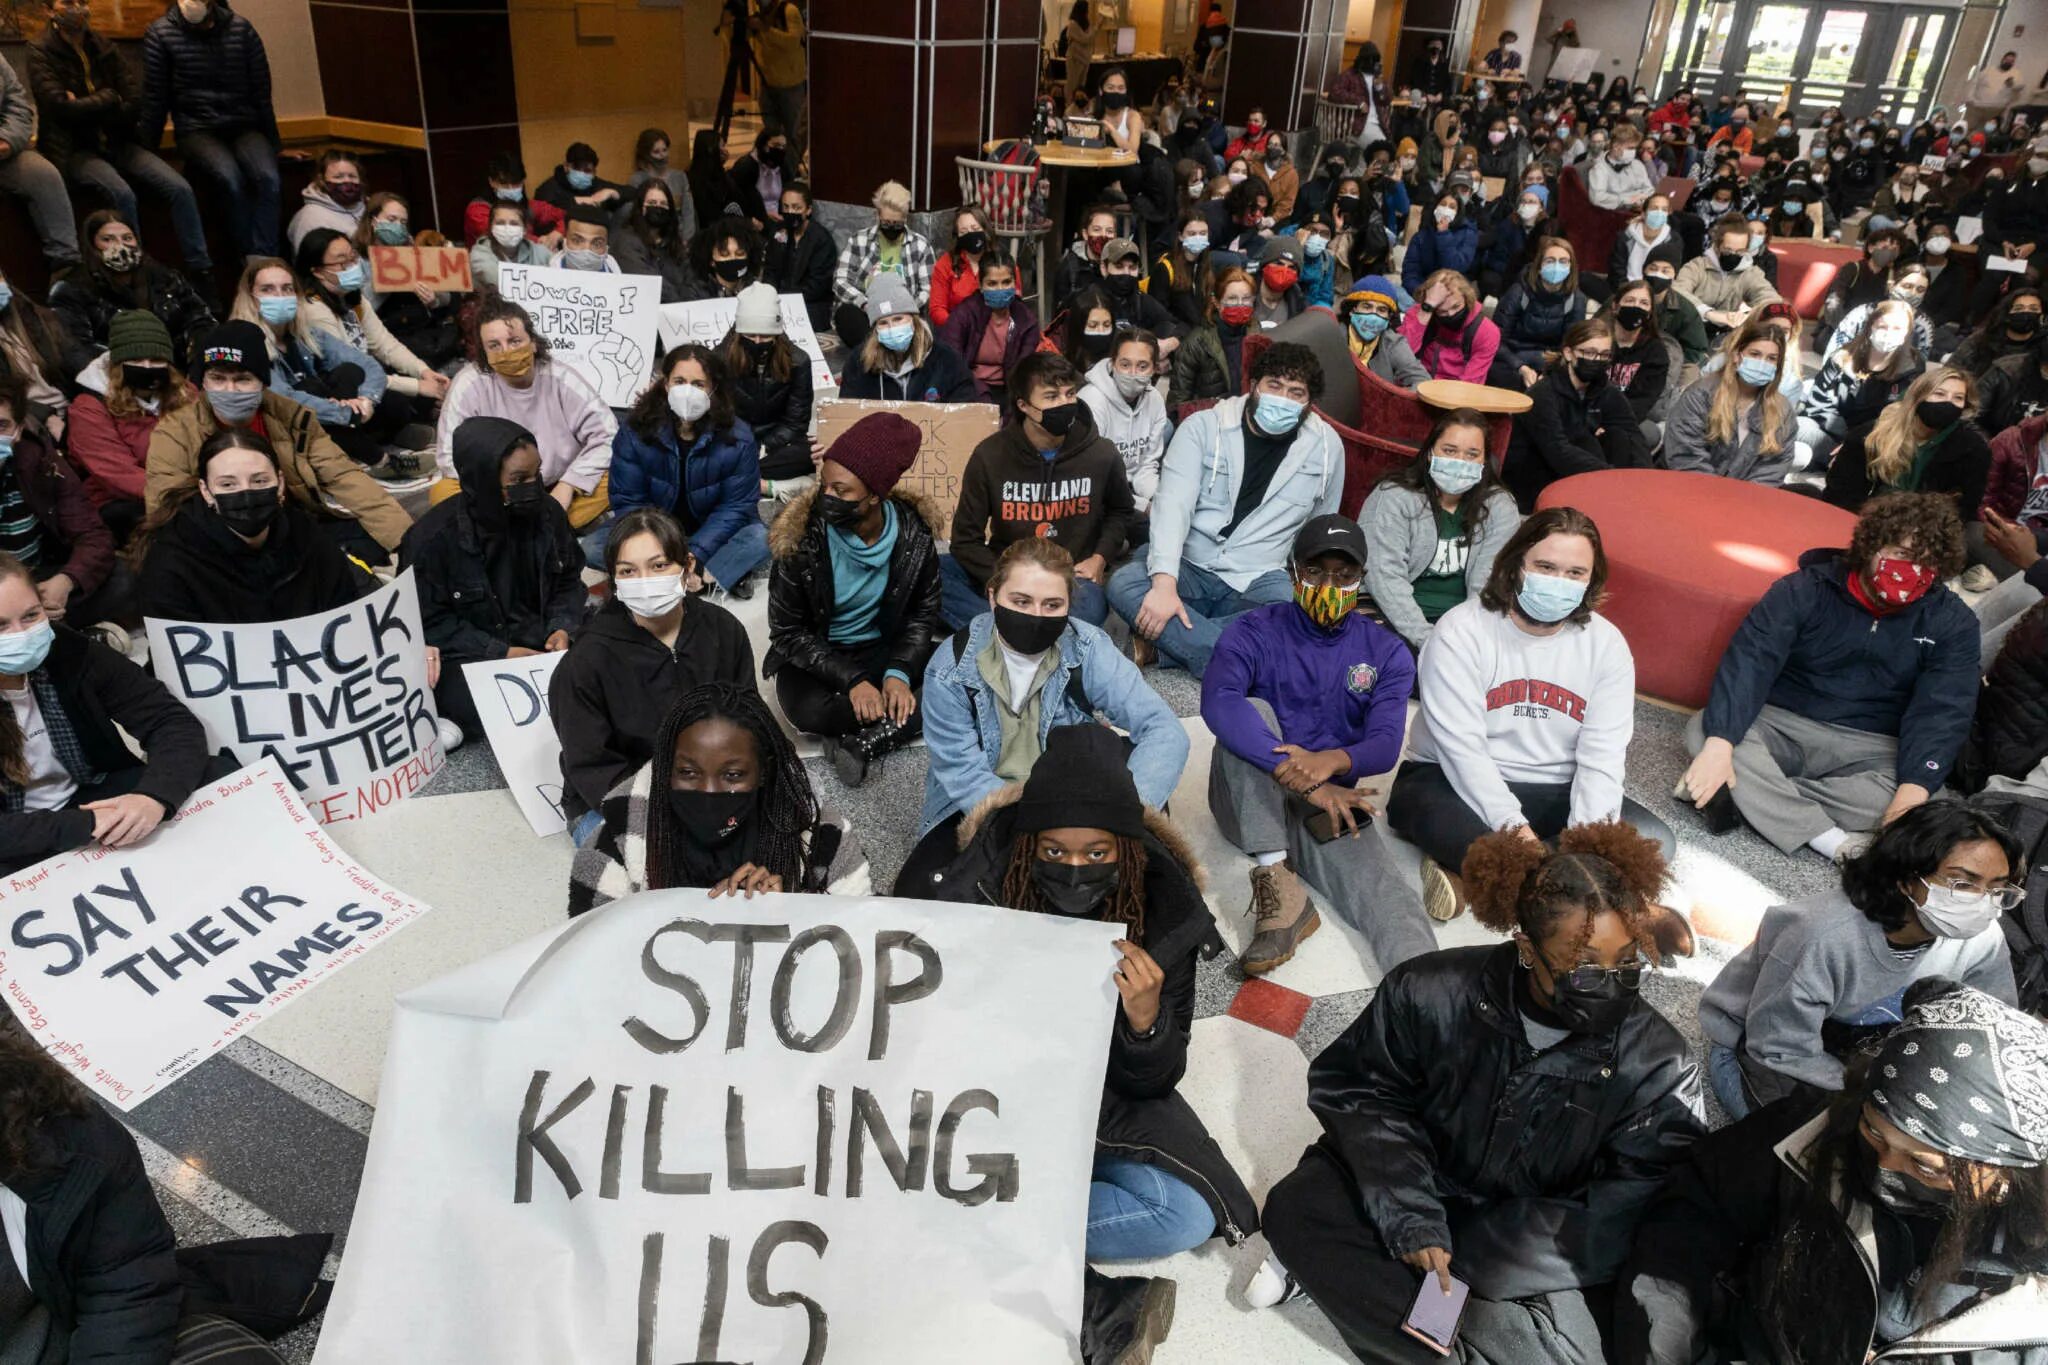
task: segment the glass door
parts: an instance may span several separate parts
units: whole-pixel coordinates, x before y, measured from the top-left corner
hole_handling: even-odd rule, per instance
[[[1910,126],[1926,116],[1935,99],[1936,78],[1944,68],[1954,34],[1953,12],[1903,9],[1897,12],[1897,30],[1886,71],[1878,87],[1872,113],[1900,126]]]
[[[1744,57],[1733,87],[1743,97],[1776,106],[1783,102],[1803,118],[1833,105],[1856,111],[1867,105],[1867,35],[1875,26],[1872,14],[1859,7],[1805,3],[1767,3],[1754,7],[1738,46]]]
[[[1682,80],[1710,101],[1727,69],[1726,63],[1729,41],[1737,10],[1736,0],[1680,0],[1665,47],[1665,56],[1655,89],[1660,95]]]

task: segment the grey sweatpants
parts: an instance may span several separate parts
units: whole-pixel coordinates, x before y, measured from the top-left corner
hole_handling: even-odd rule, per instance
[[[1439,946],[1415,886],[1401,873],[1378,820],[1358,833],[1322,843],[1306,831],[1304,803],[1290,801],[1276,778],[1217,744],[1212,755],[1208,793],[1210,810],[1225,838],[1250,855],[1286,850],[1290,865],[1336,913],[1365,936],[1380,973]],[[1284,740],[1268,704],[1252,699],[1279,743]]]
[[[1972,604],[1980,625],[1981,672],[1988,673],[2007,636],[2020,617],[2043,597],[2023,576],[2015,574],[2002,581]]]
[[[1791,853],[1832,827],[1857,832],[1875,829],[1896,791],[1897,739],[1812,720],[1786,709],[1767,704],[1734,750],[1734,802],[1744,821],[1783,852]],[[1703,713],[1692,716],[1685,733],[1689,752],[1696,755],[1704,745]]]

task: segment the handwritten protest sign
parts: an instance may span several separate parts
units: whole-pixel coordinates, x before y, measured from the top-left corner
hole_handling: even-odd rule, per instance
[[[962,473],[975,446],[997,431],[1001,412],[992,403],[934,404],[885,400],[838,400],[818,405],[818,445],[827,455],[832,442],[863,415],[876,410],[894,411],[919,427],[923,437],[919,454],[899,485],[928,497],[940,509],[940,535],[948,535],[960,490]]]
[[[738,306],[735,298],[717,298],[662,305],[660,312],[661,336],[665,350],[689,342],[715,347],[732,331]],[[790,343],[811,358],[814,397],[824,397],[837,392],[837,384],[811,323],[804,297],[799,294],[779,294],[781,320]]]
[[[274,764],[266,762],[200,788],[177,815],[138,845],[120,850],[92,844],[0,879],[0,916],[8,929],[0,963],[0,989],[21,1026],[91,1090],[126,1112],[422,915],[427,907],[380,881],[333,845]]]
[[[598,391],[604,402],[615,408],[629,407],[650,382],[656,356],[657,310],[662,285],[658,277],[501,264],[499,293],[526,309],[554,358],[575,367]]]
[[[464,664],[465,676],[494,754],[517,804],[537,835],[546,837],[567,827],[562,805],[561,745],[551,721],[548,700],[549,681],[565,654],[559,652]]]
[[[426,666],[426,651],[415,584],[411,572],[344,608],[277,623],[230,625],[146,620],[157,677],[199,717],[215,750],[227,750],[244,766],[269,758],[275,761],[323,824],[359,818],[383,809],[424,786],[445,762]]]
[[[325,1320],[316,1363],[492,1361],[492,1365],[629,1365],[682,1360],[827,1365],[1071,1365],[1078,1332],[1087,1190],[1113,1006],[1114,925],[975,906],[775,894],[742,900],[663,890],[620,902],[400,996],[341,1280]]]
[[[372,245],[369,253],[373,288],[381,295],[413,290],[415,286],[424,285],[438,292],[463,293],[474,292],[470,258],[466,250],[458,246],[429,247]]]

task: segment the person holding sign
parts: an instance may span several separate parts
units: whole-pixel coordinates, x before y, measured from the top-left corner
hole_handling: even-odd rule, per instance
[[[753,650],[744,629],[728,611],[705,598],[690,598],[686,588],[698,571],[681,524],[663,510],[641,508],[625,513],[612,527],[604,558],[611,598],[581,629],[550,682],[549,710],[562,746],[563,808],[579,847],[597,827],[599,807],[609,792],[650,759],[660,722],[680,695],[704,683],[723,681],[750,688],[756,683]]]
[[[562,250],[550,257],[549,264],[566,270],[620,274],[620,266],[609,253],[611,219],[608,210],[580,203],[568,209]]]
[[[841,374],[841,400],[878,399],[933,403],[976,402],[977,389],[965,358],[936,336],[907,287],[892,275],[878,276],[867,293],[867,317],[871,326]]]
[[[417,398],[429,405],[447,393],[448,378],[432,369],[393,335],[367,300],[368,270],[355,241],[329,228],[315,228],[302,238],[293,263],[302,288],[302,306],[309,330],[330,335],[371,356],[385,369],[388,386],[384,403],[394,431],[416,420]]]
[[[798,892],[864,897],[873,893],[867,859],[847,817],[819,801],[787,736],[751,686],[719,681],[692,688],[668,712],[653,740],[652,757],[603,799],[603,831],[574,855],[567,910],[571,918],[645,890],[679,887],[708,889],[713,897]]]
[[[584,615],[583,554],[565,514],[540,484],[540,459],[532,434],[513,422],[492,416],[466,420],[454,435],[455,460],[463,491],[430,509],[400,544],[400,569],[416,569],[423,629],[428,644],[440,650],[442,663],[435,691],[438,716],[461,727],[465,738],[478,737],[483,729],[462,664],[566,650]]]
[[[206,735],[197,718],[143,670],[96,640],[53,625],[27,566],[11,555],[0,554],[0,690],[10,705],[0,712],[0,876],[95,841],[111,849],[137,843],[179,808],[206,774],[208,754]],[[120,732],[133,736],[149,757],[139,763]]]
[[[693,296],[693,281],[687,253],[688,242],[678,218],[677,197],[666,180],[649,178],[631,191],[629,208],[611,244],[614,259],[624,274],[655,276],[661,280],[661,303],[685,302]]]
[[[486,296],[474,315],[474,361],[458,372],[444,398],[437,433],[437,468],[440,478],[430,491],[430,502],[437,502],[460,491],[453,460],[453,433],[471,416],[494,416],[513,421],[534,435],[542,461],[541,477],[551,496],[566,510],[571,526],[581,531],[594,525],[610,508],[609,473],[617,421],[600,396],[575,368],[555,363],[525,308],[492,293]]]
[[[1565,1365],[1602,1360],[1609,1287],[1621,1270],[1640,1211],[1704,1129],[1700,1077],[1683,1036],[1640,996],[1643,974],[1660,957],[1647,920],[1668,869],[1656,845],[1620,821],[1570,828],[1554,852],[1514,831],[1492,832],[1476,842],[1464,867],[1482,923],[1512,942],[1436,951],[1393,968],[1352,1027],[1310,1065],[1309,1102],[1325,1133],[1268,1196],[1263,1217],[1272,1255],[1246,1291],[1252,1305],[1266,1307],[1307,1292],[1362,1362],[1513,1361],[1520,1365]],[[1454,1290],[1470,1299],[1433,1332],[1442,1349],[1409,1337]]]
[[[961,854],[919,895],[932,900],[979,904],[990,900],[1014,910],[1124,925],[1127,935],[1107,962],[1119,996],[1099,1114],[1084,1253],[1090,1261],[1152,1260],[1190,1250],[1220,1234],[1235,1246],[1257,1229],[1257,1204],[1176,1085],[1186,1069],[1194,1013],[1199,950],[1216,929],[1201,889],[1203,874],[1185,835],[1162,814],[1144,804],[1126,766],[1119,737],[1099,724],[1054,728],[1026,780],[999,788],[978,804],[961,825]],[[1162,1338],[1169,1315],[1145,1311],[1148,1303],[1173,1292],[1170,1280],[1106,1277],[1089,1270],[1085,1281],[1081,1343],[1084,1358],[1092,1362],[1127,1361],[1142,1337],[1147,1348]]]
[[[890,411],[865,415],[837,438],[819,465],[817,483],[780,512],[769,534],[775,559],[770,578],[770,643],[762,673],[775,678],[781,710],[799,730],[827,736],[825,750],[842,782],[859,787],[872,760],[917,738],[922,724],[915,688],[921,684],[941,621],[936,511],[924,497],[897,485],[918,456],[922,436],[916,425]]]
[[[770,497],[772,480],[808,479],[816,471],[809,432],[814,392],[810,358],[788,340],[776,292],[767,284],[755,283],[740,291],[733,327],[716,352],[732,377],[731,390],[736,416],[752,429],[760,450],[761,492]]]
[[[649,506],[674,515],[687,532],[696,567],[688,576],[691,593],[715,584],[742,600],[752,594],[747,578],[769,559],[767,534],[758,510],[760,475],[759,448],[752,429],[736,416],[728,372],[712,350],[693,343],[675,347],[661,360],[659,381],[642,394],[614,439],[612,501],[618,513]]]

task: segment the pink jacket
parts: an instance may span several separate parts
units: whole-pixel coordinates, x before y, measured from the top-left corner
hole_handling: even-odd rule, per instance
[[[70,406],[67,438],[71,460],[84,475],[85,492],[96,509],[118,499],[144,499],[146,457],[151,437],[159,419],[148,415],[117,419],[109,411],[100,393],[82,391]]]
[[[1473,317],[1460,334],[1447,334],[1440,330],[1425,346],[1424,339],[1427,325],[1423,309],[1418,305],[1410,308],[1402,320],[1400,330],[1421,363],[1434,378],[1484,384],[1500,343],[1500,333],[1495,324],[1473,309]]]

